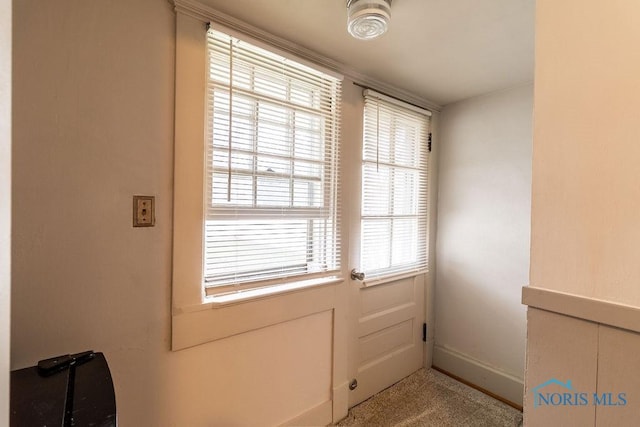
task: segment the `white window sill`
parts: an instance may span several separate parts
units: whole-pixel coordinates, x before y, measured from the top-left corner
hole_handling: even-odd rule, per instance
[[[222,293],[205,297],[203,305],[213,308],[218,308],[230,305],[251,301],[257,299],[270,297],[285,293],[303,290],[314,287],[341,283],[343,279],[336,277],[323,277],[281,284],[250,289],[246,289]]]

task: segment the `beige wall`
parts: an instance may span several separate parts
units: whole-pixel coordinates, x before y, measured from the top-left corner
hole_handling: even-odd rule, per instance
[[[640,3],[626,0],[614,0],[607,2],[568,0],[562,2],[541,0],[537,4],[535,95],[534,161],[531,269],[530,285],[640,306],[640,263],[637,258],[640,251],[640,206],[638,122],[637,112],[640,108],[640,51],[637,46],[640,35]]]
[[[28,366],[45,357],[90,349],[105,352],[114,377],[120,426],[271,425],[281,423],[331,399],[333,315],[329,311],[176,352],[170,352],[170,318],[174,94],[175,16],[169,3],[163,0],[139,0],[132,2],[90,2],[79,0],[48,2],[29,0],[15,2],[14,29],[14,139],[13,206],[12,369]],[[131,199],[134,194],[156,195],[158,224],[153,228],[131,228]]]
[[[530,202],[533,86],[527,85],[478,97],[446,106],[441,113],[441,136],[439,163],[436,299],[436,322],[434,364],[517,403],[522,402],[526,324],[524,307],[520,305],[521,286],[528,281],[529,264]]]
[[[635,425],[640,414],[640,401],[635,398],[625,410],[599,407],[572,417],[558,408],[534,409],[531,390],[543,380],[554,378],[564,381],[570,379],[579,391],[625,392],[638,397],[640,386],[629,379],[638,378],[637,335],[623,330],[616,331],[606,326],[608,320],[624,319],[626,323],[638,323],[637,309],[640,305],[640,264],[637,257],[640,252],[640,182],[638,130],[638,111],[640,107],[640,54],[637,43],[640,38],[640,3],[624,0],[604,2],[576,0],[537,0],[536,39],[531,258],[530,286],[573,294],[593,300],[595,309],[584,316],[597,313],[600,324],[546,314],[531,308],[529,313],[526,385],[525,421],[529,425],[560,425],[570,418],[575,425]],[[561,295],[548,292],[537,306],[568,314],[580,304],[580,299],[572,298],[573,304],[558,305]],[[621,304],[606,304],[595,300]]]
[[[0,425],[8,424],[9,414],[9,388],[10,324],[10,240],[11,224],[10,220],[11,200],[11,26],[11,0],[0,0]]]

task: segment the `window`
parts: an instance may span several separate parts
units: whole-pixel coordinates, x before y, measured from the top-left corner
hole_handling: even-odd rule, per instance
[[[315,281],[319,278],[335,276],[340,268],[338,153],[341,83],[338,79],[219,31],[210,28],[207,33],[207,62],[205,136],[205,172],[203,262],[203,278],[206,295],[217,295],[238,290],[306,280]]]
[[[429,116],[428,112],[367,90],[365,94],[362,176],[361,249],[361,269],[371,278],[427,269],[428,171],[428,148]]]

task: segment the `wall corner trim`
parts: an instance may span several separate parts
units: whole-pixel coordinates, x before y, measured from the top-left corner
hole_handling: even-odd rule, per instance
[[[633,306],[620,303],[592,298],[585,296],[572,294],[531,286],[524,286],[522,290],[522,303],[527,306],[602,324],[624,329],[640,333],[640,307]]]

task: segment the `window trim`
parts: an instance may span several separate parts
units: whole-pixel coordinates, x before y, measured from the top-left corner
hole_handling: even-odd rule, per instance
[[[339,286],[346,271],[344,264],[335,274],[322,280],[304,281],[286,286],[272,284],[270,289],[252,294],[242,291],[243,297],[230,301],[207,297],[202,277],[203,267],[204,198],[206,187],[204,167],[194,168],[194,164],[204,165],[206,124],[205,119],[207,62],[206,57],[206,26],[210,18],[199,13],[187,13],[176,8],[175,115],[174,194],[173,210],[172,331],[171,349],[175,351],[313,314],[335,309],[336,303],[335,286]],[[215,24],[224,32],[323,71],[322,67],[294,57],[290,54],[244,35],[223,25]],[[341,78],[340,74],[327,69],[327,73]]]
[[[221,289],[217,292],[205,298],[205,303],[210,303],[212,308],[222,307],[228,305],[252,301],[258,299],[271,297],[286,293],[299,291],[315,287],[342,283],[344,280],[337,276],[329,276],[331,277],[305,278],[304,280],[288,281],[285,283],[277,283],[261,286],[257,286],[254,284],[243,289],[235,288],[225,292]]]

